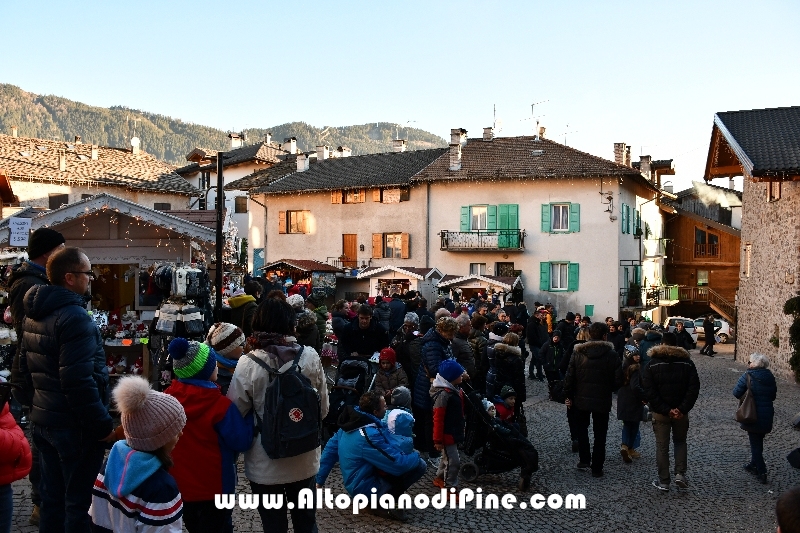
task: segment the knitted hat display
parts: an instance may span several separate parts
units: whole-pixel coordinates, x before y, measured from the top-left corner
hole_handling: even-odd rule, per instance
[[[220,355],[225,356],[234,351],[237,347],[242,346],[245,340],[245,336],[242,330],[233,324],[222,322],[218,322],[211,327],[207,336],[205,343],[215,350],[214,351]]]
[[[28,242],[28,256],[31,260],[36,259],[60,245],[65,243],[65,239],[61,233],[50,228],[41,228],[34,231],[30,236]]]
[[[174,439],[182,430],[186,423],[186,415],[183,407],[175,397],[152,390],[145,379],[135,376],[128,376],[120,379],[112,393],[115,402],[121,414],[121,421],[128,445],[132,448],[141,451],[149,452],[157,450]]]
[[[500,395],[503,400],[504,400],[510,397],[516,397],[516,391],[509,385],[504,385],[501,390],[501,394]]]
[[[405,407],[410,408],[412,399],[410,391],[407,387],[403,386],[399,386],[393,389],[391,397],[391,405],[398,407]]]
[[[452,383],[452,382],[465,373],[465,369],[454,359],[446,359],[439,364],[438,374],[447,381]]]
[[[296,310],[298,310],[303,308],[305,304],[304,298],[299,294],[295,294],[290,296],[285,300]]]
[[[216,366],[216,355],[213,349],[206,344],[193,341],[189,341],[183,338],[175,338],[170,343],[168,347],[168,351],[173,360],[173,371],[178,378],[187,378],[204,380],[208,380],[213,373]]]
[[[393,366],[396,362],[396,355],[395,350],[390,347],[388,347],[381,350],[379,357],[379,361],[389,361]]]

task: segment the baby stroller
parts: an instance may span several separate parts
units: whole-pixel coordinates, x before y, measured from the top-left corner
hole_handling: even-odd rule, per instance
[[[530,484],[530,477],[538,468],[538,452],[530,442],[513,426],[492,418],[483,405],[483,399],[479,391],[471,391],[465,396],[466,427],[463,451],[468,455],[472,456],[472,460],[462,464],[458,475],[466,482],[475,481],[481,474],[493,474],[509,472],[517,467],[521,468],[519,486],[519,490],[527,490]]]
[[[323,421],[323,435],[326,442],[339,428],[337,419],[347,406],[356,406],[362,394],[369,391],[373,388],[378,366],[378,354],[368,358],[351,358],[339,363],[334,384],[330,387],[329,400],[330,407],[327,415]]]

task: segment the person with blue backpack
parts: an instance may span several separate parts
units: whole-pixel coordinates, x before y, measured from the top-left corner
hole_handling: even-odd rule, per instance
[[[296,316],[294,310],[281,292],[269,293],[259,306],[253,318],[253,334],[248,341],[254,350],[239,359],[227,395],[243,416],[252,410],[258,423],[252,446],[244,455],[245,472],[253,493],[265,497],[272,495],[280,496],[284,504],[278,509],[266,509],[261,504],[258,508],[264,531],[283,533],[289,530],[287,504],[294,503],[290,512],[293,529],[296,533],[311,533],[317,531],[315,509],[299,509],[298,496],[302,489],[314,489],[314,480],[320,466],[320,449],[319,432],[322,420],[327,414],[329,405],[327,388],[320,358],[314,348],[297,344],[295,335]],[[304,392],[295,398],[306,399],[311,395],[314,399],[309,403],[291,405],[291,399],[280,394],[290,383]],[[308,428],[309,421],[313,427],[311,433],[298,434],[295,429]],[[281,431],[281,438],[276,437],[275,430]]]

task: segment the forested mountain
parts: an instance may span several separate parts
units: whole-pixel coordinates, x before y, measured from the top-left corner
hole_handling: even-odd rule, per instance
[[[118,106],[107,108],[96,107],[51,95],[42,96],[27,92],[11,84],[0,84],[0,133],[11,134],[11,126],[17,126],[20,136],[72,141],[76,135],[81,136],[83,142],[115,147],[127,147],[134,132],[141,140],[141,147],[150,154],[175,165],[186,165],[185,156],[196,147],[223,150],[229,147],[227,132],[211,127],[183,122],[179,119]],[[296,137],[299,149],[312,150],[320,143],[333,147],[344,146],[351,148],[354,155],[392,151],[391,141],[397,134],[397,124],[382,122],[350,126],[318,128],[300,121],[269,127],[247,129],[248,143],[258,142],[269,131],[278,142],[287,137]],[[399,135],[409,141],[408,150],[448,146],[443,138],[420,129],[400,127]]]

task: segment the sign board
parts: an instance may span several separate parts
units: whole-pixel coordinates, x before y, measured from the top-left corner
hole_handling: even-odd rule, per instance
[[[31,222],[31,218],[25,218],[13,217],[9,219],[9,247],[27,247],[30,232]]]
[[[385,189],[382,196],[383,202],[387,204],[392,203],[400,203],[401,189]]]

